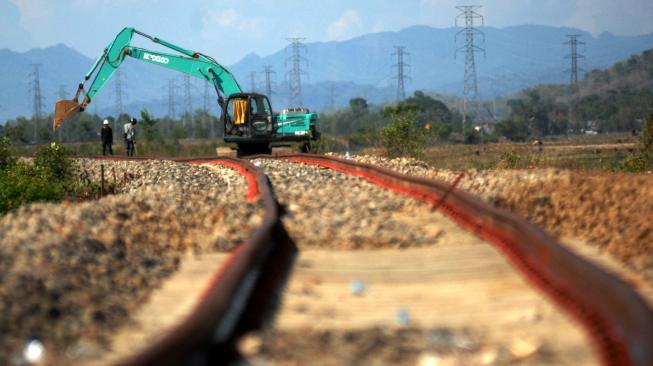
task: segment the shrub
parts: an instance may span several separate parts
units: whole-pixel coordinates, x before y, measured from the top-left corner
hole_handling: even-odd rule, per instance
[[[505,169],[514,169],[518,167],[522,159],[520,155],[514,151],[507,151],[502,154],[498,163],[497,167]]]
[[[66,157],[67,151],[61,145],[54,143],[38,150],[33,165],[25,162],[17,162],[10,150],[10,145],[3,138],[0,142],[0,158],[6,163],[0,171],[0,215],[26,204],[39,201],[59,201],[65,199],[86,199],[93,198],[98,190],[97,182],[81,182],[75,179],[77,169],[73,162]]]
[[[415,111],[410,109],[394,108],[387,108],[385,112],[391,115],[391,123],[380,130],[380,141],[387,155],[391,157],[404,156],[419,157],[422,155],[426,138],[425,130],[421,128],[415,119]]]
[[[75,168],[72,161],[67,158],[67,149],[59,143],[54,142],[47,146],[42,148],[37,151],[34,162],[34,166],[38,169],[56,179],[61,180],[67,180],[72,178],[75,172]]]
[[[643,130],[638,142],[638,152],[628,157],[624,160],[621,163],[620,169],[627,172],[642,172],[650,170],[653,170],[653,115],[650,115],[645,121]]]
[[[43,171],[37,169],[26,163],[18,163],[9,169],[0,172],[0,215],[26,204],[37,201],[57,201],[65,198],[65,190],[63,185],[56,181],[52,181],[51,176]]]
[[[632,173],[643,172],[648,169],[649,165],[646,160],[642,155],[635,155],[627,158],[621,163],[621,170]]]
[[[14,165],[16,161],[16,159],[13,155],[11,151],[11,147],[10,140],[6,137],[0,137],[0,170],[6,169]]]

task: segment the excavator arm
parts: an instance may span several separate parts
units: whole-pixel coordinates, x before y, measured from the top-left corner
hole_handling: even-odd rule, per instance
[[[84,78],[84,82],[79,84],[75,97],[71,100],[61,99],[55,105],[55,111],[53,125],[55,129],[65,121],[70,119],[88,106],[96,95],[106,84],[127,56],[164,67],[200,78],[214,85],[220,105],[222,102],[222,95],[228,96],[242,91],[232,74],[212,58],[198,52],[190,51],[158,38],[147,35],[132,28],[124,28],[104,50]],[[133,35],[138,34],[154,42],[180,53],[182,55],[169,54],[131,46]],[[85,83],[93,77],[92,82],[86,92]],[[80,104],[78,100],[82,94],[84,98]]]

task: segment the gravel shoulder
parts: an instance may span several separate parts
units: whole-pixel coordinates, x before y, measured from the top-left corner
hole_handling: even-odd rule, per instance
[[[578,172],[552,169],[535,169],[531,170],[506,170],[466,171],[459,187],[479,197],[492,205],[512,211],[541,227],[551,234],[560,238],[578,238],[598,248],[632,269],[644,275],[653,283],[653,194],[653,175],[645,174]],[[406,174],[452,182],[460,172],[432,168],[427,164],[418,160],[405,158],[390,159],[374,156],[351,156],[352,160],[385,167]]]
[[[246,182],[239,174],[228,168],[199,166],[163,161],[132,162],[79,160],[85,178],[98,179],[100,163],[105,165],[105,173],[111,180],[115,170],[118,194],[90,202],[65,202],[58,204],[35,204],[23,207],[0,218],[0,364],[21,365],[23,348],[28,340],[34,338],[42,343],[50,360],[62,357],[67,363],[98,355],[107,349],[111,332],[130,321],[130,314],[149,298],[150,293],[178,268],[185,257],[195,254],[228,251],[244,239],[261,222],[262,210],[259,204],[245,202]]]

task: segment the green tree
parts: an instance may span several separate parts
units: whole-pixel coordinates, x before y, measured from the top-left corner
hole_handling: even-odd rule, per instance
[[[513,141],[525,141],[528,137],[530,135],[528,126],[526,122],[522,119],[509,117],[501,121],[495,125],[495,130],[498,135],[503,136]]]
[[[383,110],[385,115],[389,115],[391,119],[391,123],[381,129],[379,134],[381,143],[387,155],[391,157],[404,156],[420,157],[423,151],[426,136],[423,128],[419,124],[415,118],[417,107],[405,104],[394,107],[387,107]]]
[[[144,141],[149,142],[155,142],[153,141],[162,142],[163,140],[159,130],[157,128],[158,123],[159,125],[159,120],[150,115],[146,108],[140,111],[141,122],[140,135]]]

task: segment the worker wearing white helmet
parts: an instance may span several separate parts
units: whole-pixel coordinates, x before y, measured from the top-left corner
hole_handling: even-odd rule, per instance
[[[107,119],[104,119],[101,131],[102,149],[102,153],[104,156],[108,154],[113,155],[112,147],[113,139],[113,132]]]

